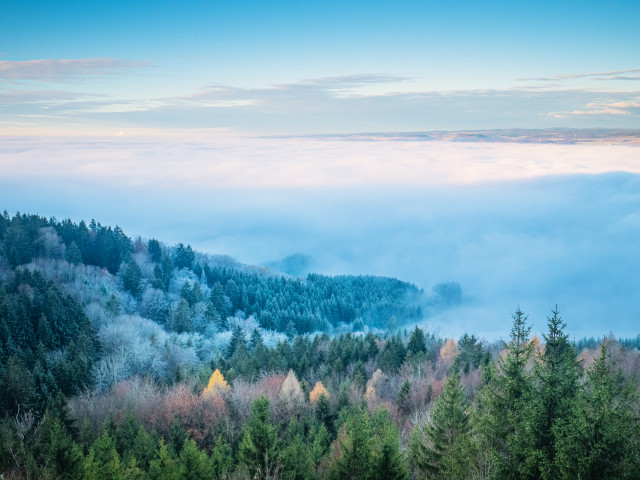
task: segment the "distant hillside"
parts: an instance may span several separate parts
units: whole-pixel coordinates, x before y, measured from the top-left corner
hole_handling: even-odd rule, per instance
[[[118,381],[139,374],[165,380],[173,378],[177,369],[192,370],[203,362],[226,357],[233,332],[239,329],[246,338],[257,333],[268,346],[311,332],[336,332],[394,328],[403,322],[419,322],[423,317],[423,308],[446,307],[446,296],[452,286],[443,285],[429,298],[413,284],[390,278],[367,276],[330,276],[311,274],[301,278],[270,272],[268,268],[244,265],[225,255],[208,255],[193,251],[189,245],[167,246],[154,239],[146,241],[129,237],[118,227],[107,227],[93,220],[88,224],[24,214],[12,216],[5,212],[0,218],[0,361],[11,368],[3,373],[13,378],[28,377],[34,391],[12,396],[38,409],[44,408],[45,398],[58,391],[68,395],[77,393],[87,386],[106,388]]]

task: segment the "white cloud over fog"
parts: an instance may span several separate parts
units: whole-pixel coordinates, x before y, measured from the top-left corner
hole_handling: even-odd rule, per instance
[[[119,224],[129,233],[155,237],[171,243],[182,241],[209,252],[230,254],[247,263],[265,262],[298,252],[312,255],[320,270],[327,273],[366,273],[396,276],[428,289],[438,282],[455,280],[463,286],[464,306],[428,322],[449,336],[468,331],[490,337],[507,336],[511,313],[517,304],[530,313],[536,332],[543,330],[546,314],[557,303],[573,335],[637,334],[640,317],[636,296],[640,288],[640,213],[639,147],[615,145],[544,145],[385,141],[339,141],[299,139],[143,140],[120,137],[112,140],[44,139],[3,141],[0,156],[3,174],[0,184],[0,208],[78,219],[95,218],[106,224]]]

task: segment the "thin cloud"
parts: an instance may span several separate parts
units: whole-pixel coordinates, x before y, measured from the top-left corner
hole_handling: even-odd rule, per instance
[[[99,58],[69,59],[46,59],[19,61],[0,61],[0,79],[14,80],[61,81],[67,81],[76,77],[85,76],[97,76],[118,74],[127,71],[149,65],[148,62],[136,61],[130,61],[112,58]]]
[[[254,88],[243,88],[217,84],[205,85],[203,89],[186,95],[148,99],[124,98],[87,98],[70,99],[66,95],[53,92],[50,98],[20,102],[21,94],[17,89],[0,98],[0,104],[11,104],[0,115],[4,121],[22,115],[66,115],[77,124],[121,129],[128,128],[226,129],[260,135],[332,134],[337,133],[511,128],[598,127],[633,128],[637,126],[639,92],[607,92],[578,89],[533,90],[525,88],[437,91],[392,91],[391,87],[405,79],[391,76],[363,74],[343,77],[328,77]],[[600,123],[608,114],[611,119]],[[599,112],[584,115],[578,112]]]
[[[578,73],[562,74],[553,76],[531,77],[515,79],[518,81],[529,81],[552,82],[560,80],[570,80],[588,78],[603,80],[640,80],[640,77],[636,76],[628,76],[625,74],[634,73],[640,73],[640,68],[635,69],[628,69],[602,72],[588,73]]]
[[[577,109],[572,111],[562,112],[553,112],[549,114],[555,118],[567,118],[571,116],[601,116],[605,115],[622,116],[627,116],[640,113],[640,101],[615,101],[613,102],[591,102],[586,104],[586,108],[582,109]]]

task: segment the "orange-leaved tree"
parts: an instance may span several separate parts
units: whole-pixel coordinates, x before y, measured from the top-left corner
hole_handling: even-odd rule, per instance
[[[322,383],[322,382],[318,381],[312,390],[309,395],[309,399],[311,404],[315,404],[319,400],[320,396],[324,395],[329,400],[330,394]]]

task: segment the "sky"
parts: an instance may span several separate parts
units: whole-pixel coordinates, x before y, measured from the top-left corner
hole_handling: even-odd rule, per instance
[[[469,332],[493,339],[508,334],[511,315],[518,305],[531,315],[535,333],[544,330],[546,316],[557,303],[573,335],[639,334],[640,250],[640,144],[632,142],[562,144],[426,141],[405,132],[505,129],[640,129],[640,1],[536,1],[263,2],[159,1],[64,2],[0,0],[0,209],[119,225],[133,236],[155,237],[169,244],[184,242],[211,254],[229,254],[244,262],[261,265],[295,253],[311,255],[319,272],[388,275],[411,281],[428,291],[439,282],[458,281],[463,289],[463,305],[426,321],[447,336]],[[355,134],[376,133],[401,132],[393,137]]]
[[[640,115],[640,4],[636,1],[501,2],[456,1],[346,2],[260,2],[156,1],[152,2],[4,1],[0,3],[0,130],[7,135],[193,135],[276,135],[503,128],[607,127],[636,128]]]

